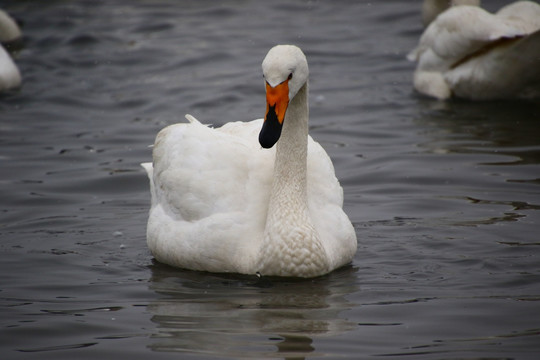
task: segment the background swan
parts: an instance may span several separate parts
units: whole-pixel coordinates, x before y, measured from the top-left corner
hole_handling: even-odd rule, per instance
[[[1,44],[0,46],[0,91],[20,86],[21,82],[21,77],[20,72],[10,56]],[[4,11],[0,9],[0,43],[6,43],[16,41],[21,37],[21,33],[20,29],[14,20]]]
[[[308,135],[308,66],[305,56],[299,48],[289,45],[278,45],[269,51],[262,64],[263,73],[266,83],[267,110],[265,118],[248,122],[233,122],[216,129],[205,126],[189,115],[190,124],[177,124],[165,128],[157,136],[153,150],[153,164],[143,164],[150,178],[152,201],[147,230],[147,244],[157,260],[178,267],[204,271],[303,277],[312,277],[322,275],[351,261],[356,251],[357,244],[354,228],[342,208],[343,194],[330,160],[323,148]]]
[[[539,64],[540,52],[540,5],[529,1],[519,1],[502,8],[495,14],[491,14],[478,7],[472,6],[453,6],[437,17],[422,34],[418,46],[408,56],[409,60],[418,62],[414,77],[414,87],[418,92],[441,99],[446,99],[453,96],[477,100],[519,97],[540,97],[540,68]]]

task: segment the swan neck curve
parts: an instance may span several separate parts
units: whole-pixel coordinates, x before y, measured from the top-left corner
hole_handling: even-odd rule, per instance
[[[261,274],[265,275],[311,277],[323,274],[329,271],[329,263],[324,249],[309,214],[307,199],[307,157],[308,135],[308,86],[306,82],[291,101],[287,110],[284,120],[282,134],[277,143],[273,180],[270,197],[266,223],[261,250]]]

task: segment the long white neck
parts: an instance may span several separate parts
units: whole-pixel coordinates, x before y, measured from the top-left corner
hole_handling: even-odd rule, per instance
[[[289,104],[285,117],[281,136],[277,143],[273,180],[270,197],[267,219],[261,251],[261,274],[266,275],[310,277],[327,272],[329,265],[323,248],[318,235],[310,219],[307,202],[307,155],[308,133],[308,86],[306,82]]]
[[[289,104],[284,121],[283,126],[282,133],[276,145],[276,154],[270,206],[274,203],[278,204],[282,201],[286,200],[293,201],[299,204],[306,205],[307,197],[306,189],[307,181],[307,153],[309,109],[308,104],[308,86],[307,82],[299,91]]]

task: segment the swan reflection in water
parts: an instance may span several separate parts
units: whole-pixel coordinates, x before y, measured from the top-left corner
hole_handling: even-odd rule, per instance
[[[156,262],[151,266],[152,276],[148,286],[160,297],[149,304],[148,309],[157,328],[149,347],[155,351],[187,352],[203,354],[218,354],[222,356],[242,356],[254,354],[259,357],[271,355],[275,357],[276,349],[281,358],[303,358],[318,352],[313,342],[316,337],[332,336],[355,329],[357,325],[347,320],[342,313],[355,305],[346,300],[346,295],[357,292],[355,268],[351,266],[338,270],[326,276],[309,280],[260,279],[255,276],[213,274],[180,270]]]

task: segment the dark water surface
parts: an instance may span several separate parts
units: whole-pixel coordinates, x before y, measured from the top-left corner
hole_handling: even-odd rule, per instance
[[[230,1],[224,2],[148,0],[128,1],[0,1],[0,5],[24,22],[25,44],[15,55],[25,81],[22,89],[0,95],[0,211],[0,351],[2,359],[106,359],[269,358],[538,359],[540,351],[540,102],[436,102],[413,93],[411,81],[414,65],[404,59],[421,34],[419,1]],[[151,159],[150,146],[158,130],[190,113],[204,122],[215,124],[262,117],[265,104],[260,64],[268,49],[276,43],[296,43],[307,53],[311,72],[311,134],[328,150],[345,191],[345,208],[355,226],[360,247],[352,265],[315,280],[258,282],[256,278],[189,272],[154,263],[145,243],[145,225],[150,201],[147,178],[138,164]],[[488,1],[494,10],[506,1]]]

